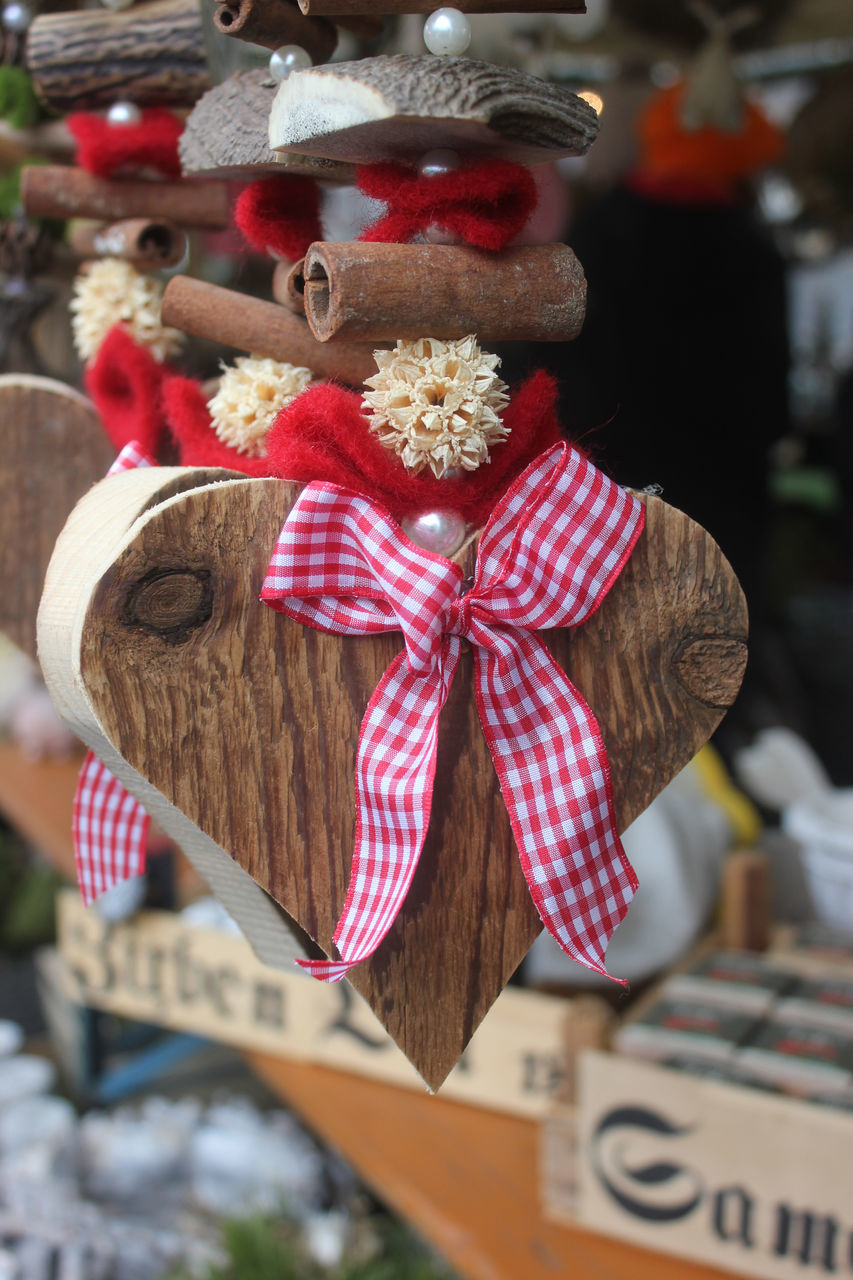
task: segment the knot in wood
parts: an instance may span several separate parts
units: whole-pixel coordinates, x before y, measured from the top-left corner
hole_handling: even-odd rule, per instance
[[[159,568],[151,571],[131,587],[125,605],[124,620],[128,625],[142,628],[174,642],[185,638],[187,634],[208,620],[212,612],[212,591],[209,572]]]

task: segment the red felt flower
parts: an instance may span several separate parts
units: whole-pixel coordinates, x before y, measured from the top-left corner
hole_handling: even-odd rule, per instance
[[[323,238],[319,214],[319,194],[316,182],[312,178],[283,175],[258,180],[245,187],[236,201],[234,212],[234,221],[244,237],[252,247],[262,252],[270,252],[289,261],[295,261],[303,257],[311,243]]]
[[[539,370],[526,379],[502,414],[504,424],[511,430],[507,440],[491,449],[490,462],[455,479],[438,479],[430,472],[408,473],[370,430],[359,394],[336,384],[320,384],[310,387],[279,413],[267,437],[267,473],[300,482],[323,480],[337,483],[377,499],[398,520],[413,512],[448,507],[458,511],[471,523],[482,524],[502,492],[535,456],[562,437],[556,413],[557,386],[553,378]]]
[[[268,458],[257,458],[242,454],[220,441],[214,430],[204,394],[199,383],[189,378],[174,376],[163,382],[162,397],[165,417],[171,434],[177,446],[181,465],[219,467],[240,471],[252,477],[261,478],[273,475]]]
[[[121,324],[117,324],[107,334],[84,374],[85,387],[101,418],[105,431],[118,451],[131,441],[136,439],[147,454],[156,455],[166,430],[161,397],[162,382],[168,371],[152,357],[147,348],[136,342]]]
[[[121,171],[136,171],[147,167],[167,178],[179,178],[182,172],[178,151],[178,142],[185,124],[176,116],[163,108],[146,108],[137,123],[114,124],[99,114],[79,112],[70,115],[65,123],[77,142],[76,162],[79,166],[100,177],[110,177]]]
[[[501,250],[522,230],[536,206],[538,195],[535,182],[528,168],[503,160],[484,160],[472,166],[433,176],[420,176],[415,170],[391,163],[362,166],[358,174],[359,189],[364,195],[386,202],[386,213],[364,230],[360,239],[373,242],[405,242],[434,225],[451,232],[470,245],[487,250]]]

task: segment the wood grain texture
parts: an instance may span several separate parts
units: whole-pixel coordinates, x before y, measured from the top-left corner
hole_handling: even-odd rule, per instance
[[[307,17],[293,0],[224,0],[216,6],[213,16],[214,27],[222,34],[273,50],[289,44],[296,44],[305,49],[315,64],[326,62],[331,56],[337,44],[337,34],[333,24],[321,18]]]
[[[324,181],[348,184],[354,182],[354,169],[352,165],[315,156],[273,152],[270,148],[268,134],[269,115],[278,85],[263,68],[244,72],[238,72],[203,95],[190,113],[179,143],[179,153],[184,175],[249,178],[280,174],[315,177]]]
[[[399,635],[343,639],[304,628],[257,603],[269,555],[298,488],[274,481],[231,482],[196,488],[150,508],[108,558],[109,534],[104,532],[98,566],[86,565],[73,537],[64,539],[65,571],[76,577],[80,618],[72,664],[101,730],[118,754],[221,849],[228,851],[327,951],[345,897],[355,826],[353,779],[359,726],[370,695],[401,644]],[[432,820],[420,865],[399,919],[375,957],[352,972],[352,981],[430,1086],[438,1087],[541,928],[521,871],[503,801],[475,710],[470,653],[462,662],[441,721]],[[647,532],[603,605],[583,629],[548,633],[549,648],[594,708],[610,753],[620,830],[634,819],[715,728],[731,698],[728,685],[716,694],[709,675],[697,700],[672,668],[675,653],[713,636],[745,660],[746,609],[734,576],[710,537],[680,513],[653,499],[649,503]],[[155,577],[165,593],[171,578],[176,602],[167,626],[141,625],[131,604]]]
[[[66,219],[84,217],[111,223],[125,219],[168,219],[183,228],[223,229],[231,225],[231,217],[227,184],[223,181],[151,181],[132,179],[104,179],[72,166],[28,166],[23,169],[21,180],[21,200],[28,217]]]
[[[57,538],[74,504],[91,486],[104,477],[115,455],[93,406],[85,397],[62,382],[36,376],[12,374],[0,377],[0,630],[31,656],[36,658],[36,618],[46,570]]]
[[[129,100],[141,105],[191,105],[210,85],[202,32],[201,12],[198,0],[155,0],[120,11],[95,9],[37,15],[29,30],[26,47],[26,62],[36,93],[45,105],[59,113],[107,107],[118,100]]]
[[[319,343],[312,334],[304,317],[278,305],[185,276],[175,276],[166,284],[160,313],[164,324],[250,353],[306,367],[321,377],[337,378],[353,386],[359,386],[376,371],[374,356],[375,343],[342,341],[331,344]]]
[[[294,956],[303,953],[303,945],[288,918],[241,867],[124,760],[104,732],[80,678],[78,655],[81,630],[92,587],[139,516],[160,502],[167,502],[194,485],[236,476],[228,471],[180,468],[143,468],[105,479],[75,507],[57,541],[48,569],[38,617],[38,653],[45,681],[56,708],[69,726],[138,800],[181,849],[198,874],[224,903],[247,937],[260,960],[274,967],[291,968]]]
[[[356,242],[317,242],[309,247],[303,269],[305,316],[314,336],[321,342],[341,339],[374,341],[421,338],[456,339],[474,333],[482,343],[509,341],[570,341],[580,333],[585,313],[586,281],[578,260],[567,245],[549,244],[511,247],[495,254],[468,247],[420,244],[380,244]]]
[[[533,163],[587,152],[598,130],[598,116],[586,102],[568,90],[513,69],[459,57],[398,55],[374,57],[291,73],[277,91],[269,117],[269,142],[273,150],[293,150],[362,164],[391,159],[415,161],[434,148],[449,148],[468,153],[499,152],[502,158]]]

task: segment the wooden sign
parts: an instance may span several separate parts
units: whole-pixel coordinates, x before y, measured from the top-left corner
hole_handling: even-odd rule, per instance
[[[355,827],[354,770],[360,723],[370,696],[402,642],[398,635],[341,638],[301,626],[257,603],[270,554],[299,488],[279,481],[226,479],[173,495],[175,472],[131,472],[103,483],[80,505],[56,545],[40,614],[41,663],[56,704],[83,739],[103,741],[106,761],[191,857],[194,842],[248,872],[327,953],[346,892]],[[420,863],[403,910],[379,951],[350,974],[356,987],[430,1087],[438,1088],[542,927],[522,872],[493,765],[478,722],[471,654],[463,659],[440,723],[432,820]],[[745,662],[746,610],[736,580],[712,538],[680,512],[650,498],[645,533],[604,603],[582,629],[546,633],[550,649],[596,713],[611,760],[618,825],[623,831],[709,736],[736,695]],[[462,565],[470,573],[474,551]]]
[[[361,998],[347,984],[319,985],[293,967],[291,971],[273,970],[258,962],[245,938],[188,926],[178,915],[149,911],[127,923],[110,928],[93,908],[85,908],[75,890],[66,890],[58,901],[58,946],[78,982],[77,999],[90,1007],[204,1036],[222,1042],[367,1075],[404,1088],[423,1090],[423,1083]],[[500,996],[442,1087],[443,1096],[531,1118],[541,1118],[566,1080],[568,1036],[578,1023],[572,1046],[601,1047],[605,1019],[583,1017],[588,1000],[566,1000],[509,987]]]
[[[0,376],[0,549],[0,630],[34,659],[36,655],[36,617],[46,570],[57,538],[74,504],[91,486],[104,477],[116,454],[102,427],[97,413],[88,398],[60,381],[32,375],[12,374]]]
[[[563,1143],[563,1160],[556,1147],[549,1152],[548,1169],[572,1169],[577,1183],[576,1218],[581,1224],[646,1247],[765,1280],[794,1280],[850,1274],[853,1227],[849,1191],[850,1150],[853,1145],[853,1116],[843,1111],[702,1078],[612,1054],[586,1052],[581,1055],[576,1144]],[[560,1121],[556,1129],[545,1140],[560,1142]],[[546,1212],[555,1208],[546,1186]]]

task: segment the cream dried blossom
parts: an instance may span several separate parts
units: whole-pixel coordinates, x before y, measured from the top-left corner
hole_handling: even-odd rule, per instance
[[[262,458],[266,453],[266,436],[278,412],[303,392],[315,378],[310,369],[256,356],[237,358],[233,367],[224,367],[217,394],[207,403],[215,433],[222,442],[244,455]]]
[[[162,363],[180,351],[184,336],[179,330],[163,326],[161,319],[162,285],[155,277],[138,272],[129,262],[115,258],[104,258],[94,262],[75,281],[71,305],[73,342],[81,359],[87,362],[93,358],[110,329],[121,322],[136,341],[148,348],[155,360]]]
[[[365,394],[362,402],[371,410],[370,425],[383,445],[397,454],[408,471],[419,472],[428,466],[437,478],[456,467],[471,471],[487,461],[490,447],[505,440],[509,433],[498,415],[508,402],[507,388],[495,371],[500,363],[499,357],[482,352],[474,336],[451,341],[424,338],[413,341],[399,340],[394,350],[374,352],[379,372],[365,381],[373,389]]]

